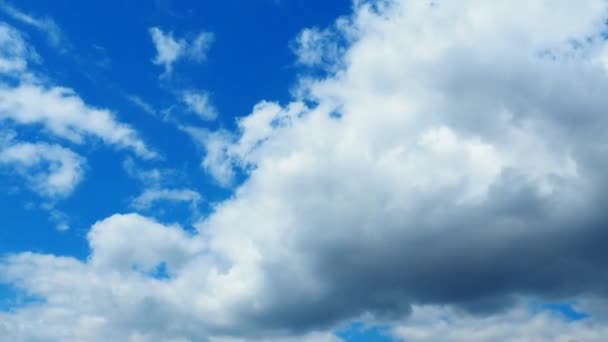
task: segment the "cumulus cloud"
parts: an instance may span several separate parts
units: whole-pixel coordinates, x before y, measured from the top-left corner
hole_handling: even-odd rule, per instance
[[[214,33],[206,32],[201,32],[189,41],[185,38],[175,38],[173,32],[169,31],[164,31],[157,27],[151,27],[149,31],[156,50],[156,55],[153,61],[154,64],[163,66],[165,70],[162,76],[170,76],[173,69],[173,65],[181,59],[185,59],[200,63],[205,60],[209,49],[214,40]]]
[[[351,319],[362,318],[384,322],[404,321],[395,333],[415,339],[472,334],[509,341],[501,325],[513,327],[515,336],[555,336],[553,328],[575,338],[592,340],[604,334],[606,321],[599,317],[573,324],[521,311],[521,297],[544,301],[606,299],[607,217],[604,207],[608,185],[605,174],[608,141],[604,129],[606,125],[608,78],[601,57],[606,45],[607,2],[600,0],[513,1],[502,3],[479,0],[432,2],[399,0],[391,1],[355,1],[354,12],[335,29],[348,44],[328,77],[304,79],[291,103],[260,102],[249,115],[239,120],[237,133],[183,128],[198,138],[206,152],[202,166],[228,185],[239,171],[249,177],[190,234],[136,215],[115,215],[95,225],[88,237],[92,252],[87,261],[28,253],[6,257],[0,270],[4,280],[45,301],[2,314],[4,336],[33,340],[40,334],[70,340],[189,340],[222,339],[269,340],[322,334]],[[450,315],[453,331],[436,322],[444,315]],[[161,264],[166,268],[166,278],[153,274]]]

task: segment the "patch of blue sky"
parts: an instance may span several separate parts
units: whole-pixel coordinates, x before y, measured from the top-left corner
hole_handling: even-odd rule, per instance
[[[399,342],[395,339],[390,335],[390,327],[384,326],[371,326],[361,322],[354,322],[344,329],[336,333],[336,336],[347,342]]]
[[[577,311],[574,303],[563,302],[551,303],[536,302],[532,304],[532,311],[535,313],[545,312],[549,312],[557,315],[567,321],[577,321],[586,319],[590,317],[589,315],[583,312]]]
[[[27,294],[22,291],[11,286],[0,283],[0,312],[9,312],[23,306],[29,305],[37,303],[42,303],[43,301],[39,298]]]

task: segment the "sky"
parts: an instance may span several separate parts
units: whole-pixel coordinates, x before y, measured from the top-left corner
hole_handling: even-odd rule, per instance
[[[608,253],[603,243],[608,236],[607,194],[608,144],[608,0],[516,0],[502,3],[479,0],[229,0],[221,1],[157,0],[148,2],[0,0],[0,336],[11,341],[134,341],[282,342],[569,341],[604,341],[608,333]]]

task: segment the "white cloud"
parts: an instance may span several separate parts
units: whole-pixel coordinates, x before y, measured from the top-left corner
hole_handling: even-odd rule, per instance
[[[217,114],[215,107],[211,103],[209,92],[203,91],[188,90],[181,93],[182,101],[186,106],[190,112],[194,113],[204,120],[212,120],[216,118]]]
[[[153,158],[157,157],[156,153],[150,150],[140,138],[135,130],[125,124],[117,122],[112,112],[106,109],[95,108],[86,104],[72,89],[53,86],[48,87],[40,84],[22,83],[16,86],[0,84],[0,120],[9,120],[20,125],[42,125],[49,133],[76,143],[83,143],[85,138],[91,136],[98,138],[107,144],[132,150],[139,156],[143,158]]]
[[[123,166],[128,175],[142,183],[144,189],[142,193],[131,201],[131,207],[137,210],[147,210],[154,207],[154,213],[158,215],[166,212],[163,208],[163,204],[176,203],[181,203],[189,205],[189,208],[193,214],[193,220],[197,220],[200,218],[199,207],[202,197],[199,193],[191,189],[175,186],[183,176],[177,170],[156,168],[148,169],[142,169],[137,166],[132,158],[128,158],[123,162]]]
[[[84,172],[85,160],[77,154],[69,150],[58,145],[54,145],[43,143],[33,143],[15,142],[0,147],[0,163],[9,166],[13,169],[25,179],[28,186],[41,195],[50,198],[59,198],[68,196],[82,180]]]
[[[187,57],[192,60],[197,62],[201,62],[205,60],[208,52],[215,38],[213,33],[207,32],[201,32],[195,37],[189,45],[189,47],[187,50]]]
[[[20,75],[27,70],[28,60],[36,60],[39,58],[36,53],[32,49],[28,47],[22,36],[18,31],[4,23],[0,23],[0,74],[11,75]]]
[[[157,27],[151,27],[149,31],[157,53],[153,61],[154,64],[163,66],[165,70],[162,76],[170,76],[172,72],[174,64],[181,59],[188,59],[196,62],[200,62],[204,61],[214,39],[214,34],[207,32],[200,32],[193,40],[189,41],[184,38],[176,39],[171,31],[165,32]]]
[[[131,205],[135,208],[141,210],[150,208],[153,205],[158,202],[184,202],[188,203],[193,207],[197,207],[197,206],[201,199],[200,194],[190,189],[164,189],[152,188],[146,190],[132,201]]]
[[[20,22],[35,28],[36,29],[47,35],[49,43],[56,48],[62,48],[62,45],[65,45],[65,40],[61,31],[57,24],[52,19],[47,17],[43,18],[38,18],[22,11],[10,5],[8,2],[0,1],[0,11],[6,13],[7,15]]]
[[[173,63],[183,54],[184,44],[183,42],[179,42],[174,39],[172,33],[166,34],[157,27],[150,28],[150,33],[157,52],[155,59],[153,60],[154,64],[165,66],[165,74],[171,74]]]
[[[341,36],[338,30],[341,26],[346,26],[345,20],[338,20],[335,27],[323,30],[316,28],[308,28],[301,31],[292,45],[292,49],[297,58],[297,63],[309,67],[322,67],[334,69],[340,65],[340,56],[344,53],[345,49],[342,45]]]
[[[123,163],[123,167],[129,176],[138,180],[148,186],[157,186],[163,183],[163,181],[169,178],[172,178],[176,176],[172,171],[168,170],[163,170],[155,168],[148,170],[144,170],[137,167],[134,160],[131,158],[127,158]]]
[[[226,148],[234,138],[231,134],[225,131],[210,132],[212,131],[189,126],[191,127],[181,127],[181,129],[190,135],[195,141],[199,145],[205,150],[205,156],[201,163],[201,167],[220,185],[224,187],[229,187],[233,185],[235,174],[230,155]]]
[[[223,272],[213,267],[214,257],[208,254],[205,240],[198,236],[190,236],[177,226],[166,226],[135,214],[113,216],[95,224],[87,236],[92,252],[87,261],[29,253],[11,256],[0,265],[0,279],[12,281],[27,292],[45,298],[45,304],[20,308],[12,313],[0,313],[0,333],[12,341],[27,341],[48,339],[97,341],[112,340],[139,341],[201,341],[211,337],[211,341],[244,341],[252,339],[235,337],[220,328],[231,317],[220,310],[225,303],[214,301],[204,289],[224,277]],[[293,341],[338,341],[330,333],[308,332],[297,338],[291,338],[280,333],[263,338],[264,341],[288,342]],[[214,291],[233,293],[245,284],[234,283],[229,285],[217,283]],[[153,273],[163,264],[168,278],[157,278]],[[188,274],[185,278],[178,274]]]
[[[38,56],[27,44],[19,32],[6,24],[0,23],[0,72],[13,80],[0,80],[0,121],[9,121],[15,124],[32,126],[39,125],[43,127],[47,133],[81,144],[87,137],[95,137],[110,145],[131,150],[143,158],[154,158],[158,155],[148,148],[133,128],[117,121],[114,115],[110,110],[98,108],[87,104],[82,99],[74,90],[50,84],[29,70],[28,61],[37,60]]]
[[[273,137],[278,129],[289,126],[300,115],[305,112],[306,108],[301,102],[295,102],[284,108],[273,102],[262,101],[255,106],[251,114],[237,121],[240,137],[225,131],[210,132],[207,130],[190,127],[182,127],[182,129],[192,136],[205,150],[205,156],[201,164],[204,170],[209,174],[221,185],[227,187],[232,186],[236,175],[234,168],[240,168],[246,171],[254,164],[258,147]]]
[[[156,115],[156,111],[153,107],[153,106],[148,103],[141,98],[137,96],[131,95],[132,96],[127,96],[127,99],[130,101],[137,107],[143,111],[147,114],[152,115]]]
[[[128,215],[115,215],[94,225],[87,236],[93,253],[89,261],[93,267],[107,268],[111,271],[116,270],[131,271],[133,267],[146,272],[153,271],[160,263],[165,263],[168,272],[173,273],[189,261],[193,256],[201,251],[202,246],[198,240],[190,238],[179,226],[164,226],[146,218],[133,214]]]
[[[606,233],[606,139],[608,79],[597,55],[606,42],[601,36],[608,17],[605,0],[514,1],[503,3],[474,0],[436,3],[405,1],[356,1],[354,12],[338,30],[349,43],[333,73],[322,79],[307,79],[291,104],[260,102],[249,115],[238,121],[238,133],[212,132],[190,127],[182,128],[199,139],[206,151],[202,166],[226,185],[241,171],[250,176],[198,226],[193,236],[136,215],[116,215],[96,224],[88,238],[92,248],[88,261],[28,253],[10,256],[1,264],[0,277],[45,301],[2,314],[0,329],[13,340],[55,337],[61,340],[198,340],[227,338],[254,340],[293,338],[328,329],[361,317],[390,322],[413,314],[396,332],[413,336],[428,327],[450,334],[437,321],[445,306],[464,315],[452,317],[454,333],[473,334],[480,329],[500,341],[504,322],[519,335],[563,329],[576,338],[594,338],[603,334],[607,322],[601,318],[569,325],[546,317],[513,312],[519,296],[554,300],[605,297]],[[167,262],[169,276],[162,280],[148,274]],[[422,303],[431,309],[429,321],[416,323]]]
[[[70,219],[68,215],[60,210],[54,207],[54,203],[45,203],[40,207],[45,210],[48,211],[49,217],[50,222],[54,224],[57,230],[62,232],[70,229]]]

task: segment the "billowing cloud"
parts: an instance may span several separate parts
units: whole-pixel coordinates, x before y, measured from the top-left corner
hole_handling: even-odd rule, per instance
[[[395,332],[410,339],[442,336],[442,325],[416,321],[427,307],[431,316],[451,315],[454,341],[485,323],[488,338],[507,340],[500,325],[518,325],[514,334],[525,337],[530,320],[536,324],[530,336],[555,336],[552,329],[571,329],[564,336],[592,340],[602,334],[607,321],[601,315],[570,325],[542,315],[516,311],[526,307],[522,299],[586,302],[606,300],[607,218],[604,207],[608,185],[605,174],[608,139],[605,133],[608,83],[605,65],[607,2],[600,0],[513,1],[506,3],[471,0],[455,2],[389,1],[356,1],[353,14],[332,28],[348,46],[339,55],[335,66],[323,78],[303,77],[292,103],[260,102],[249,115],[239,120],[237,133],[186,128],[206,149],[202,167],[228,185],[239,171],[249,176],[229,199],[217,205],[209,216],[197,224],[195,235],[136,215],[115,215],[95,225],[88,237],[92,252],[87,261],[27,253],[7,257],[0,271],[6,281],[45,301],[3,314],[4,335],[35,339],[40,330],[58,339],[183,340],[222,339],[269,340],[322,334],[354,318],[385,322],[406,321]]]
[[[174,63],[182,59],[187,59],[196,62],[201,62],[205,60],[208,51],[214,41],[214,37],[213,33],[207,32],[201,32],[189,41],[184,38],[177,39],[171,31],[166,32],[157,27],[151,27],[149,31],[157,53],[153,61],[154,64],[163,66],[165,70],[162,76],[170,76],[172,72]]]

